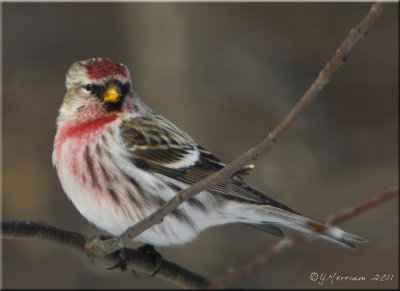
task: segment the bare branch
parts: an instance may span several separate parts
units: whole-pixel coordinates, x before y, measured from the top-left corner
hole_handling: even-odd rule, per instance
[[[223,288],[249,275],[251,272],[265,264],[272,258],[286,250],[286,251],[294,249],[308,241],[319,233],[317,232],[313,232],[301,236],[293,240],[285,239],[279,241],[266,253],[257,255],[256,257],[236,271],[229,271],[224,275],[212,281],[210,285],[206,287],[209,289]],[[327,221],[326,226],[327,228],[349,219],[378,205],[389,199],[394,198],[398,193],[398,185],[389,189],[388,191],[377,196],[369,199],[365,202],[355,207],[349,208],[334,215]]]
[[[207,288],[211,289],[224,287],[237,281],[250,274],[254,270],[267,263],[270,259],[284,251],[294,249],[308,241],[319,232],[314,232],[299,237],[293,240],[284,239],[275,244],[268,253],[259,255],[235,272],[230,271],[225,275],[210,282],[205,278],[171,262],[162,259],[160,271],[154,276],[178,286],[186,288]],[[88,241],[87,237],[78,233],[57,228],[47,224],[30,221],[2,221],[2,238],[9,239],[25,239],[49,241],[65,247],[71,248],[81,253],[87,254],[85,246]],[[371,198],[362,204],[342,211],[330,218],[326,224],[327,228],[349,219],[378,205],[389,199],[394,198],[398,193],[398,185],[390,189],[386,192]],[[149,275],[153,274],[157,267],[150,256],[146,253],[135,249],[126,249],[127,261],[127,267],[134,269]],[[92,260],[107,266],[115,265],[121,259],[115,254],[109,254],[111,255],[101,256],[90,255]]]
[[[85,246],[88,241],[87,237],[81,234],[57,228],[44,223],[40,223],[31,221],[2,221],[2,238],[9,239],[24,239],[50,241],[56,244],[71,248],[83,254],[87,254]],[[172,262],[163,259],[161,260],[160,269],[155,277],[171,283],[177,286],[185,288],[203,288],[208,285],[209,281],[205,278],[186,269]],[[149,254],[138,249],[126,249],[126,259],[127,267],[141,272],[151,276],[158,267],[158,266]],[[104,256],[99,256],[91,255],[91,260],[108,267],[118,263],[120,259],[116,253]]]
[[[262,142],[245,153],[223,169],[180,192],[173,198],[152,214],[137,223],[128,229],[121,235],[105,241],[96,240],[87,244],[87,250],[96,255],[112,253],[125,245],[149,228],[162,222],[163,218],[174,210],[181,204],[207,188],[212,186],[224,179],[230,177],[240,170],[253,163],[256,159],[270,151],[273,145],[282,134],[296,119],[311,101],[331,79],[334,73],[339,69],[346,59],[349,52],[354,46],[368,31],[380,14],[387,3],[380,2],[373,5],[369,12],[357,27],[350,30],[348,35],[343,42],[332,59],[326,65],[320,73],[317,78],[296,105],[282,121]]]
[[[397,195],[398,195],[398,185],[391,188],[386,192],[370,199],[364,203],[358,206],[346,209],[339,213],[331,217],[327,222],[328,225],[333,225],[341,223],[341,222],[357,215],[379,204],[388,199],[392,198]]]

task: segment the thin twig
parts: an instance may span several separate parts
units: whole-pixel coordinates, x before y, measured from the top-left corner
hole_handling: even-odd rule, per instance
[[[81,253],[87,255],[85,246],[88,241],[87,237],[81,234],[57,228],[44,223],[29,221],[2,221],[2,238],[9,239],[24,239],[49,241],[65,247],[71,248]],[[158,278],[183,288],[204,288],[209,282],[207,279],[184,268],[172,262],[162,259],[160,265],[160,269],[154,276]],[[158,263],[154,261],[153,257],[149,254],[138,249],[125,249],[127,268],[139,271],[149,276],[153,274],[158,267]],[[105,256],[90,256],[93,262],[109,267],[118,263],[121,259],[116,253]]]
[[[318,234],[318,232],[313,232],[301,236],[293,240],[285,239],[278,241],[267,253],[258,255],[249,262],[237,270],[233,271],[228,271],[225,275],[213,280],[207,288],[210,289],[223,288],[245,277],[255,270],[268,262],[272,258],[285,251],[292,250],[305,243]],[[398,185],[389,189],[388,191],[377,196],[369,199],[365,202],[352,208],[349,208],[332,216],[326,223],[327,228],[335,225],[377,206],[387,200],[395,197],[398,193]]]
[[[369,12],[359,25],[355,28],[350,30],[350,32],[343,42],[330,62],[328,62],[317,78],[296,105],[275,129],[258,145],[252,148],[223,169],[180,192],[173,198],[152,214],[137,223],[128,229],[121,235],[105,241],[95,240],[87,245],[87,250],[92,253],[97,255],[108,254],[117,250],[124,246],[134,238],[142,233],[149,228],[162,222],[163,218],[174,210],[182,203],[208,188],[216,184],[220,181],[231,176],[241,169],[254,162],[256,159],[270,151],[273,145],[282,134],[295,120],[317,94],[321,91],[324,86],[328,84],[334,73],[339,69],[346,59],[349,52],[354,46],[367,32],[374,22],[378,17],[387,3],[380,2],[372,6]]]

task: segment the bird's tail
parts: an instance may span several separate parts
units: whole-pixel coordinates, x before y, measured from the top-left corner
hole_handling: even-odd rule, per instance
[[[277,221],[290,228],[307,233],[311,232],[315,232],[319,233],[318,237],[328,240],[346,247],[356,248],[355,243],[361,243],[369,241],[358,236],[346,232],[335,226],[328,227],[324,224],[295,213],[294,213],[271,206],[263,205],[262,209],[272,216],[281,218]]]

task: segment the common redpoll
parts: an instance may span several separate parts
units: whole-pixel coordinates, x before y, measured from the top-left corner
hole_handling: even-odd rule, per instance
[[[57,132],[54,143],[53,160],[63,188],[69,198],[84,217],[99,228],[114,235],[118,235],[159,208],[180,191],[223,168],[225,164],[199,145],[187,134],[148,107],[131,88],[130,74],[126,66],[107,59],[96,58],[73,63],[66,76],[66,92],[57,121]],[[194,239],[201,231],[213,226],[234,223],[242,223],[261,227],[272,234],[283,236],[282,232],[276,225],[282,225],[304,232],[324,229],[324,224],[305,217],[247,185],[238,175],[219,183],[207,190],[190,199],[164,218],[163,222],[150,228],[140,235],[134,240],[158,246],[182,244]],[[345,246],[354,247],[353,243],[365,241],[363,238],[347,233],[335,226],[323,231],[319,236]]]

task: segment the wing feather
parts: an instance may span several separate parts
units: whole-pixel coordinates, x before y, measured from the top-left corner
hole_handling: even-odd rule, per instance
[[[195,143],[191,137],[182,131],[166,119],[157,115],[152,114],[145,118],[134,118],[125,120],[121,125],[121,135],[126,146],[131,155],[136,166],[148,171],[152,171],[191,185],[224,168],[225,164],[205,149]],[[247,185],[238,175],[220,182],[210,188],[211,192],[216,195],[223,195],[226,199],[240,200],[244,202],[275,206],[291,212],[297,213],[291,209],[268,197]]]

